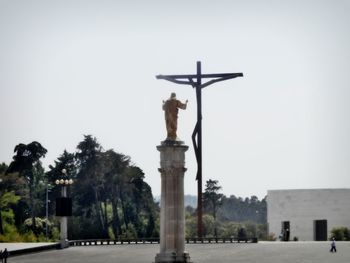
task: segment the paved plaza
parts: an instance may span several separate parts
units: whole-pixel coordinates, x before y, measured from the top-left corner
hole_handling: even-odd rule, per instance
[[[239,263],[306,263],[312,262],[323,263],[350,263],[350,242],[337,242],[338,253],[329,253],[330,246],[330,242],[260,242],[256,244],[235,243],[231,244],[192,244],[186,245],[186,249],[190,254],[191,258],[194,263],[226,263],[230,262]],[[137,263],[154,262],[155,255],[159,252],[159,244],[135,244],[133,245],[114,245],[92,246],[71,247],[67,249],[59,250],[52,250],[12,257],[7,261],[10,263],[60,263],[64,262],[75,263]]]

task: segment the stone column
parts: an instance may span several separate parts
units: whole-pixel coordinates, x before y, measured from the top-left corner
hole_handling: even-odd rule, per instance
[[[184,192],[184,174],[186,170],[185,166],[185,153],[189,147],[179,142],[173,143],[164,143],[156,148],[160,151],[160,164],[161,168],[159,170],[161,174],[161,203],[160,226],[160,253],[156,254],[155,263],[167,263],[171,262],[184,263],[190,262],[189,254],[185,250],[185,225]]]

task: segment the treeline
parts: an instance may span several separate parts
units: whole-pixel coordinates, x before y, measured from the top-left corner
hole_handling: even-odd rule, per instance
[[[68,218],[68,239],[128,238],[159,237],[159,204],[153,200],[151,188],[144,180],[144,173],[140,168],[133,164],[130,157],[112,150],[105,150],[93,136],[87,134],[82,141],[76,146],[76,151],[71,153],[64,151],[46,171],[42,165],[41,159],[45,157],[47,150],[38,142],[15,145],[13,160],[10,164],[0,164],[0,242],[17,241],[36,241],[59,240],[59,222],[55,214],[56,198],[61,196],[61,186],[54,184],[64,176],[63,169],[73,182],[68,188],[68,194],[73,200],[73,216]],[[203,219],[203,233],[205,237],[227,237],[236,236],[243,230],[250,236],[266,237],[266,199],[260,200],[255,196],[243,199],[234,195],[227,197],[221,193],[221,187],[216,180],[208,180],[203,195],[204,214]],[[186,237],[197,237],[197,210],[192,207],[186,207]]]
[[[43,167],[40,159],[44,157],[47,151],[40,143],[36,142],[26,145],[21,143],[15,147],[15,155],[10,165],[2,164],[0,168],[0,193],[0,241],[32,241],[45,239],[47,229],[49,239],[57,239],[59,235],[58,222],[55,216],[55,199],[61,195],[61,187],[54,184],[56,180],[62,178],[62,170],[65,169],[69,178],[73,180],[73,184],[68,187],[68,195],[72,197],[73,203],[73,215],[69,220],[69,239],[100,238],[122,238],[157,237],[159,229],[156,225],[159,212],[159,208],[154,202],[150,186],[144,180],[144,173],[140,168],[133,164],[129,156],[110,150],[105,151],[94,137],[88,135],[77,145],[75,153],[64,152],[46,172]],[[49,220],[46,221],[45,190],[49,191]]]
[[[222,204],[218,211],[218,218],[222,221],[229,221],[242,222],[249,221],[261,224],[267,224],[267,208],[266,197],[260,200],[255,196],[248,197],[244,199],[233,195],[229,197],[223,196],[222,200]]]
[[[260,239],[267,239],[267,209],[266,198],[260,200],[255,196],[243,199],[232,195],[228,198],[220,192],[222,188],[217,180],[211,180],[206,181],[206,187],[203,193],[203,235],[206,237],[236,237],[243,233],[247,236],[253,237],[257,237]],[[191,237],[197,236],[196,227],[197,222],[196,213],[196,209],[190,206],[186,206],[186,236]]]
[[[218,218],[222,221],[230,221],[241,222],[250,221],[260,223],[262,224],[267,223],[267,208],[266,197],[260,200],[254,195],[249,198],[236,197],[235,195],[231,195],[228,197],[224,195],[222,197],[222,203],[218,210]],[[197,205],[197,196],[193,195],[185,195],[185,206],[189,206],[196,209]],[[155,200],[160,200],[159,195]],[[188,208],[190,210],[194,209]]]

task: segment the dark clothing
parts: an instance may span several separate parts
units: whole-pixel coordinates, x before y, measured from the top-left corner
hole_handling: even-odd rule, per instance
[[[331,253],[336,252],[337,252],[335,242],[335,240],[333,240],[331,244],[331,248],[330,252],[333,252]]]

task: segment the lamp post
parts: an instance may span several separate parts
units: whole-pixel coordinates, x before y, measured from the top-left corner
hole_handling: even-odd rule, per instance
[[[67,217],[72,215],[72,206],[71,199],[67,197],[67,186],[73,184],[73,180],[68,178],[67,172],[66,169],[62,169],[62,177],[59,179],[55,180],[56,185],[61,186],[61,198],[57,198],[56,201],[56,216],[60,216],[60,238],[61,248],[65,248],[69,246],[67,230],[68,230],[67,223]]]

